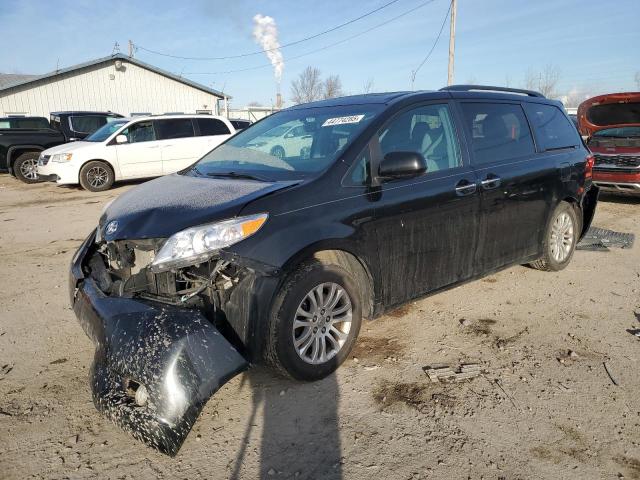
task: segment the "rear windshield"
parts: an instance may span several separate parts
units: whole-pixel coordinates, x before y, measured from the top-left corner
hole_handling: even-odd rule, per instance
[[[0,129],[45,129],[50,128],[49,122],[46,118],[42,117],[34,117],[32,118],[8,118],[0,119]]]
[[[634,127],[622,127],[606,129],[601,130],[594,133],[592,137],[618,138],[636,138],[640,137],[640,127],[632,126]]]
[[[230,173],[258,176],[270,180],[303,178],[313,176],[327,168],[347,149],[350,144],[383,107],[369,104],[287,110],[276,113],[250,126],[210,152],[199,161],[192,172],[198,175],[212,175]]]
[[[610,125],[629,124],[635,123],[640,125],[640,103],[635,102],[633,103],[621,103],[597,105],[590,108],[587,113],[587,118],[592,124],[602,126]]]

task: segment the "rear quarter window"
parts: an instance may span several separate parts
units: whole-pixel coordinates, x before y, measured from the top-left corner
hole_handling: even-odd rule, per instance
[[[226,135],[230,134],[230,130],[228,128],[225,123],[220,120],[212,118],[197,118],[196,121],[199,126],[200,136],[221,135]]]
[[[574,147],[580,144],[580,140],[576,128],[558,107],[552,105],[548,105],[531,103],[525,103],[525,109],[530,120],[536,132],[542,150],[550,150]]]
[[[461,106],[466,129],[471,135],[471,141],[475,164],[485,164],[499,162],[503,162],[533,154],[535,150],[532,136],[524,112],[519,104],[488,103],[477,103],[463,102]]]

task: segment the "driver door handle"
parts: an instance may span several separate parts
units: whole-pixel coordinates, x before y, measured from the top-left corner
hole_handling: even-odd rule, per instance
[[[466,179],[462,179],[456,184],[455,188],[457,196],[463,196],[470,195],[476,192],[477,184],[470,182]]]

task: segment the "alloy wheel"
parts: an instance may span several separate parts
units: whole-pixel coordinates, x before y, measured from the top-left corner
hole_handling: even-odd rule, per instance
[[[551,255],[556,262],[561,263],[567,259],[571,252],[574,240],[574,227],[572,217],[567,213],[562,211],[556,218],[552,226],[550,242]]]
[[[99,188],[105,185],[108,181],[109,177],[109,173],[106,168],[99,166],[93,166],[87,173],[87,179],[89,184],[94,188]]]
[[[38,180],[37,167],[37,159],[27,159],[21,163],[20,167],[20,171],[23,176],[27,179],[32,180]]]
[[[344,288],[338,284],[331,282],[327,282],[316,286],[306,294],[296,311],[292,329],[293,343],[298,356],[305,362],[311,364],[322,364],[334,358],[344,345],[350,332],[353,312],[352,304],[348,294]]]

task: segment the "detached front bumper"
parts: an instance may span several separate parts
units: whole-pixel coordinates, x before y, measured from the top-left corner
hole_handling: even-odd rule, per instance
[[[206,402],[223,384],[246,368],[249,364],[209,321],[197,310],[105,295],[92,278],[84,276],[82,265],[94,241],[94,234],[90,234],[73,258],[69,282],[72,306],[81,325],[97,347],[90,375],[90,380],[95,407],[112,421],[138,439],[162,452],[172,456],[177,453]],[[143,386],[146,390],[147,401],[135,403],[135,390]]]

